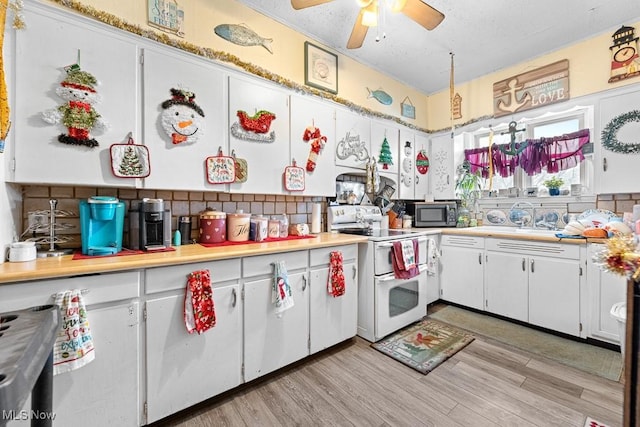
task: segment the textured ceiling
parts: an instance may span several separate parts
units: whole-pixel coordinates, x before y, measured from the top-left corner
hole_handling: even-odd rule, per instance
[[[383,25],[370,29],[361,48],[352,50],[345,48],[359,10],[355,0],[338,0],[301,10],[294,10],[288,0],[239,0],[239,2],[276,20],[341,54],[356,60],[426,94],[433,94],[449,87],[450,71],[450,52],[454,53],[456,83],[462,83],[575,43],[601,33],[614,33],[621,25],[632,25],[640,20],[640,0],[428,0],[427,3],[446,15],[444,21],[432,31],[428,31],[401,13],[393,14],[387,8],[382,17]],[[640,34],[640,28],[636,28],[636,34]],[[377,43],[376,36],[382,38]]]

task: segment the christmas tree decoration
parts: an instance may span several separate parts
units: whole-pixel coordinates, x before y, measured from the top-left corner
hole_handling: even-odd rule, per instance
[[[306,170],[309,172],[313,172],[316,167],[317,158],[321,151],[324,147],[327,141],[326,136],[322,136],[318,127],[310,126],[305,129],[303,136],[303,141],[311,143],[309,155],[306,165]]]
[[[416,168],[419,173],[424,175],[428,172],[429,166],[430,165],[428,157],[426,151],[423,149],[418,152],[418,153],[416,157]]]
[[[73,145],[82,145],[92,148],[100,144],[90,136],[90,132],[94,127],[106,129],[107,125],[98,112],[94,109],[94,105],[100,102],[101,98],[94,87],[99,83],[92,74],[81,70],[78,64],[66,67],[67,74],[65,79],[61,82],[61,86],[56,89],[56,94],[67,102],[55,109],[51,109],[43,112],[43,120],[51,124],[56,124],[60,123],[67,127],[69,133],[58,135],[58,142]]]
[[[166,134],[171,138],[172,144],[176,145],[184,143],[194,143],[204,134],[205,130],[204,112],[195,102],[195,94],[189,90],[171,88],[172,98],[165,101],[161,104],[163,111],[161,114],[161,125]]]
[[[276,119],[276,115],[266,110],[258,110],[253,116],[249,116],[246,112],[242,110],[237,111],[238,122],[234,122],[231,127],[231,134],[235,137],[242,140],[258,142],[275,142],[275,131],[270,131],[271,122]]]
[[[378,162],[383,165],[382,169],[387,170],[389,165],[393,165],[392,156],[391,149],[390,151],[390,146],[386,137],[385,137],[383,141]]]
[[[143,178],[150,175],[150,161],[148,148],[143,145],[135,144],[133,138],[129,135],[127,144],[112,144],[110,148],[111,164],[113,175],[119,178]]]

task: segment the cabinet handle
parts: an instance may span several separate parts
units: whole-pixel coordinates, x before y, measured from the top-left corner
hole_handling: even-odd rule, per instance
[[[526,262],[525,258],[522,258],[522,271],[526,271]]]
[[[478,257],[479,263],[480,264],[482,264],[482,253],[479,253],[479,259]]]
[[[605,171],[606,172],[608,168],[606,156],[605,158],[604,156],[602,166],[603,167],[603,171]]]
[[[353,272],[353,279],[355,279],[357,274],[357,269],[355,265],[352,266]]]
[[[450,183],[450,178],[448,174],[447,176],[447,185],[451,184]]]
[[[305,291],[307,287],[307,277],[305,276],[302,277],[303,281],[303,285],[302,290]]]
[[[237,292],[235,288],[232,291],[232,299],[233,297],[232,307],[234,307],[235,309],[237,302]]]
[[[418,184],[419,182],[419,177],[417,174],[415,177],[415,183]]]
[[[534,261],[535,260],[531,259],[530,264],[530,269],[531,273],[534,273]]]

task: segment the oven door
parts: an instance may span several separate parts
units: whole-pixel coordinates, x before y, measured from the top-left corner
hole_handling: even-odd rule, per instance
[[[382,339],[387,335],[419,320],[426,315],[426,284],[427,278],[426,265],[420,265],[420,274],[410,279],[396,279],[394,273],[378,276],[374,278],[375,306],[375,341]]]

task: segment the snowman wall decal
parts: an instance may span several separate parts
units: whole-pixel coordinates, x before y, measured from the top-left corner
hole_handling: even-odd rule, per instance
[[[171,140],[174,145],[182,144],[184,143],[188,144],[196,142],[204,133],[205,128],[204,113],[202,109],[195,103],[195,94],[189,90],[171,88],[171,92],[172,98],[165,101],[161,104],[163,110],[160,118],[162,127]]]

